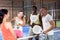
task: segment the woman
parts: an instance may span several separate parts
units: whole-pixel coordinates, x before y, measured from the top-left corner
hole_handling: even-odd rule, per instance
[[[41,15],[37,13],[37,8],[38,7],[34,6],[32,8],[32,15],[31,13],[28,20],[30,27],[31,25],[31,30],[30,35],[34,35],[33,31],[32,33],[32,28],[36,25],[41,26],[41,29],[43,29],[42,24]],[[34,39],[39,40],[39,33],[38,36]],[[31,40],[33,39],[28,39]]]
[[[25,17],[23,16],[23,12],[19,12],[16,18],[15,16],[11,21],[14,21],[14,29],[18,38],[21,37],[23,37],[22,26],[25,26]]]
[[[12,26],[10,22],[8,22],[9,16],[8,10],[6,9],[1,9],[0,12],[0,21],[1,29],[3,37],[4,40],[16,40],[16,36],[13,30]]]

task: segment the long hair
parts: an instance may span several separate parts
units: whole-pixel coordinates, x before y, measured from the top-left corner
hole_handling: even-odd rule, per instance
[[[0,25],[3,21],[3,19],[5,15],[6,13],[7,15],[8,11],[7,9],[1,9],[0,12]]]
[[[21,19],[24,20],[24,16],[23,15]]]

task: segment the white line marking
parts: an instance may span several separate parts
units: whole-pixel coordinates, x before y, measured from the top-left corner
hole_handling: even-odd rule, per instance
[[[55,32],[59,32],[60,30],[55,30],[57,31],[53,31]]]

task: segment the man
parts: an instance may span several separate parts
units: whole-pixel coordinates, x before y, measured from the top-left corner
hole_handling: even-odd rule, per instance
[[[43,30],[43,34],[47,34],[47,39],[45,40],[54,40],[53,37],[53,29],[55,26],[55,24],[51,15],[47,13],[47,8],[46,7],[42,7],[41,10],[42,18]]]
[[[41,27],[43,30],[42,24],[41,15],[37,13],[37,8],[38,7],[34,6],[32,8],[32,14],[30,14],[29,19],[29,24],[31,27],[32,28],[36,25],[42,26]],[[30,35],[34,35],[34,34],[31,29]],[[37,40],[39,40],[39,37],[34,38]],[[32,40],[31,38],[30,40]]]

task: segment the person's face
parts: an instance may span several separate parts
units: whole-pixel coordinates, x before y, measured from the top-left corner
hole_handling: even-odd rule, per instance
[[[18,17],[22,17],[23,16],[23,12],[19,12],[18,15]]]
[[[47,11],[48,10],[46,10],[44,8],[40,9],[40,10],[42,14],[42,15],[46,15]]]
[[[5,16],[6,20],[8,20],[10,16],[8,12]]]
[[[37,11],[37,9],[33,8],[32,7],[32,12],[34,15]]]
[[[10,15],[9,16],[9,12],[6,16],[7,19],[9,19]]]
[[[34,8],[32,8],[33,13],[36,9]]]

